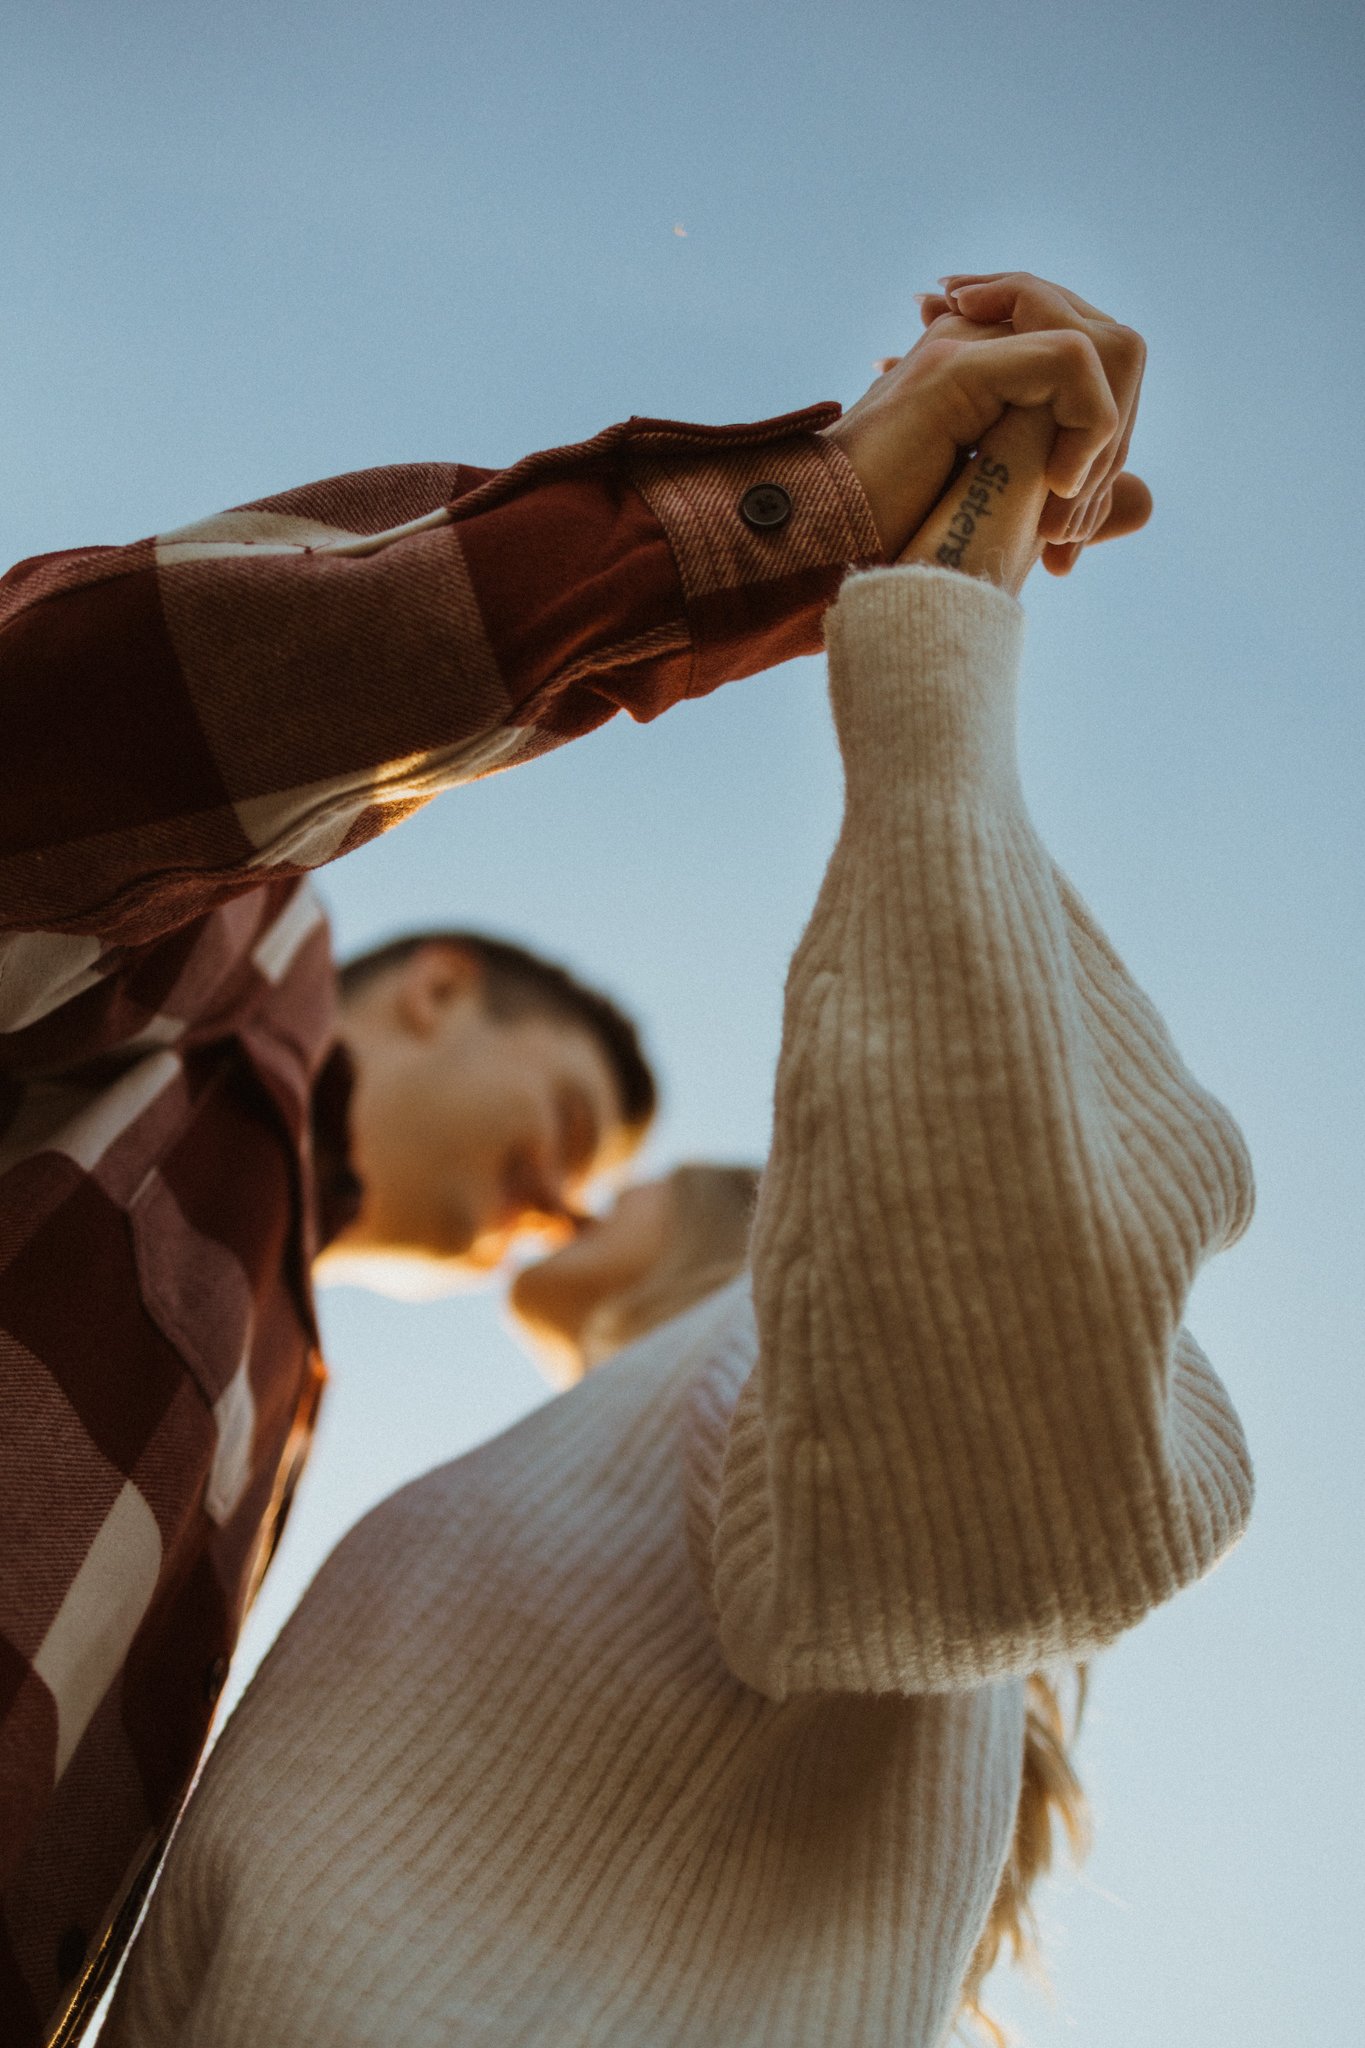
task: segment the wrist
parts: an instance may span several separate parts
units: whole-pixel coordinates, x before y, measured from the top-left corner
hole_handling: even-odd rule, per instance
[[[1011,408],[984,437],[975,455],[928,515],[900,556],[902,562],[941,567],[987,580],[1016,597],[1043,549],[1037,526],[1050,492],[1045,471],[1057,427],[1049,408]]]
[[[857,478],[881,540],[885,560],[894,561],[932,511],[952,471],[958,452],[947,436],[908,444],[903,433],[891,438],[886,431],[887,422],[861,413],[858,406],[822,431],[823,437],[837,447]]]
[[[850,576],[826,619],[831,700],[845,765],[847,802],[852,811],[889,801],[901,806],[908,789],[932,791],[937,798],[970,788],[998,787],[1013,776],[1012,736],[1014,689],[1024,628],[1024,611],[1010,596],[981,579],[915,564]]]

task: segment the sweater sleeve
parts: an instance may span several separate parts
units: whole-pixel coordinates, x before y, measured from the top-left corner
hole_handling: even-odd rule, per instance
[[[734,1316],[691,1395],[691,1510],[695,1551],[725,1655],[739,1677],[773,1698],[810,1690],[947,1690],[1091,1653],[1212,1566],[1246,1526],[1252,1471],[1236,1411],[1180,1318],[1196,1270],[1250,1220],[1251,1173],[1237,1126],[1185,1069],[1162,1022],[1038,839],[1018,788],[1013,698],[1023,613],[992,586],[943,569],[893,569],[850,578],[827,622],[831,692],[847,782],[844,826],[787,985],[773,1143],[754,1230],[750,1338]]]

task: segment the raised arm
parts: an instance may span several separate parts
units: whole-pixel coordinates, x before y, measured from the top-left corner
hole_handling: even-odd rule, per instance
[[[443,788],[531,758],[627,709],[636,719],[819,645],[821,617],[848,566],[895,553],[938,495],[963,443],[1020,398],[1051,402],[1071,422],[1068,467],[1107,448],[1134,395],[1131,374],[1078,331],[1060,353],[1053,337],[948,318],[844,417],[830,404],[756,425],[714,428],[635,418],[575,447],[544,451],[498,473],[441,463],[371,471],[312,485],[129,547],[83,549],[22,564],[0,582],[0,690],[6,743],[0,758],[0,1035],[41,1027],[42,1043],[0,1047],[18,1063],[50,1057],[45,1019],[80,996],[140,968],[142,951],[264,883],[279,887],[408,816]],[[81,1048],[107,1049],[79,1030]]]
[[[21,564],[0,581],[0,690],[6,737],[0,780],[0,928],[97,934],[107,944],[142,943],[264,879],[298,873],[358,844],[447,786],[542,752],[626,709],[638,719],[820,644],[820,620],[849,564],[894,557],[937,499],[959,453],[1011,403],[1049,403],[1069,424],[1057,482],[1078,483],[1113,441],[1137,394],[1131,369],[1078,328],[1059,351],[1056,336],[945,318],[845,416],[829,404],[754,425],[712,428],[635,417],[576,446],[539,452],[500,472],[436,463],[370,471],[305,487],[131,546],[82,549]]]
[[[740,1677],[773,1697],[810,1689],[931,1690],[966,1686],[1094,1650],[1213,1564],[1245,1526],[1252,1475],[1236,1412],[1180,1319],[1202,1260],[1240,1234],[1251,1212],[1251,1171],[1235,1124],[1184,1068],[1168,1033],[1038,839],[1017,782],[1014,691],[1023,615],[1005,590],[951,566],[905,566],[850,578],[828,620],[831,694],[847,780],[844,827],[788,981],[772,1156],[763,1184],[752,1252],[756,1335],[739,1315],[694,1392],[691,1485],[696,1551],[726,1657]],[[1020,580],[1036,547],[1037,459],[1027,517],[1012,518],[1022,468],[987,446],[916,546],[929,562],[965,536],[970,568],[991,548],[1001,580]]]
[[[7,734],[0,872],[7,929],[96,931],[107,943],[139,943],[257,882],[317,865],[407,814],[441,788],[550,748],[625,708],[638,718],[818,643],[819,618],[849,561],[877,559],[881,544],[852,468],[818,431],[838,412],[832,405],[746,428],[696,428],[635,419],[576,448],[547,451],[500,473],[439,464],[373,471],[323,482],[124,548],[84,550],[19,565],[0,585],[0,670]],[[764,528],[745,515],[746,493],[765,479],[783,486],[786,516]]]

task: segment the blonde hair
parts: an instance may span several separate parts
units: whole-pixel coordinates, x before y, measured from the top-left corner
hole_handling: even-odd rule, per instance
[[[986,2013],[980,2000],[983,1985],[1007,1941],[1015,1961],[1039,1967],[1037,1917],[1031,1894],[1038,1878],[1053,1865],[1057,1822],[1065,1832],[1073,1859],[1079,1861],[1091,1846],[1090,1810],[1071,1756],[1090,1683],[1088,1666],[1079,1663],[1070,1670],[1076,1696],[1070,1731],[1066,1730],[1057,1679],[1040,1670],[1026,1677],[1025,1726],[1021,1789],[1011,1846],[988,1917],[965,1977],[958,2020],[968,2022],[997,2048],[1007,2041],[1003,2028]]]
[[[674,1222],[667,1250],[639,1282],[600,1306],[586,1321],[579,1340],[585,1366],[592,1366],[640,1336],[665,1323],[730,1282],[745,1268],[760,1173],[754,1166],[685,1163],[666,1176]]]
[[[1090,1811],[1071,1756],[1085,1703],[1089,1674],[1084,1664],[1071,1667],[1075,1704],[1068,1732],[1061,1702],[1062,1673],[1033,1672],[1025,1679],[1025,1722],[1020,1795],[1010,1848],[987,1919],[964,1980],[958,2016],[997,2048],[1003,2048],[1005,2033],[985,2010],[980,1999],[985,1981],[1007,1944],[1014,1961],[1037,1967],[1039,1954],[1034,1888],[1053,1863],[1059,1824],[1076,1861],[1090,1846]],[[596,1310],[580,1339],[585,1364],[591,1365],[679,1314],[736,1277],[745,1265],[760,1174],[754,1168],[690,1164],[678,1167],[668,1178],[676,1225],[667,1251],[640,1282]]]

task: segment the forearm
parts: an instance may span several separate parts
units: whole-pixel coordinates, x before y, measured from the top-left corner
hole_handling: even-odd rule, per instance
[[[927,1688],[968,1683],[1097,1646],[1212,1562],[1245,1521],[1251,1482],[1235,1414],[1179,1326],[1197,1265],[1244,1225],[1251,1189],[1236,1128],[1184,1071],[1159,1021],[1055,873],[1026,816],[1015,771],[1012,694],[1020,615],[1008,599],[949,573],[906,572],[851,585],[831,619],[831,677],[849,784],[844,834],[789,980],[774,1133],[752,1250],[760,1361],[729,1461],[732,1479],[745,1462],[739,1436],[761,1424],[768,1547],[718,1545],[721,1635],[741,1675],[769,1690]],[[761,1599],[745,1581],[755,1571],[772,1579]]]
[[[10,928],[97,931],[103,939],[137,943],[184,919],[274,873],[292,873],[352,848],[445,786],[540,753],[623,709],[647,719],[681,698],[818,645],[820,617],[848,563],[875,554],[876,536],[852,471],[813,430],[831,416],[829,408],[754,427],[710,430],[634,420],[576,449],[547,452],[500,474],[438,466],[374,472],[307,488],[155,541],[25,565],[0,587],[0,675],[11,711],[0,876]],[[753,526],[742,509],[752,484],[781,483],[790,509],[776,526]]]

